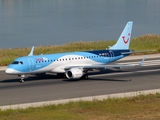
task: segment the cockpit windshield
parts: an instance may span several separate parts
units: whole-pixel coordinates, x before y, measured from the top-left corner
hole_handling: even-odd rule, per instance
[[[14,61],[10,64],[23,64],[23,62],[21,61]]]

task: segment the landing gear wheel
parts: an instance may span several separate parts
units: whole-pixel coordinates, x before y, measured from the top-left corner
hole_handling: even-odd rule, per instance
[[[24,83],[24,80],[22,79],[19,81],[22,83]]]
[[[23,83],[24,83],[24,81],[25,75],[21,75],[21,79],[20,82]]]
[[[84,74],[82,78],[87,80],[88,78],[88,74]]]
[[[86,73],[85,78],[86,79],[88,79],[88,75]]]

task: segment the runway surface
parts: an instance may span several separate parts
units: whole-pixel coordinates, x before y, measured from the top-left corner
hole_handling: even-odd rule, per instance
[[[116,93],[129,92],[134,91],[154,89],[159,89],[160,87],[160,59],[158,58],[149,58],[144,62],[143,66],[128,69],[118,70],[106,70],[98,72],[98,71],[91,73],[88,80],[68,80],[64,78],[58,78],[53,74],[48,74],[45,76],[41,77],[33,76],[29,76],[25,79],[25,83],[19,83],[19,77],[17,76],[11,75],[7,75],[3,72],[5,71],[0,71],[0,106],[6,105],[10,105],[24,103],[36,102],[56,100],[63,99],[75,98],[80,97],[100,95]],[[127,60],[123,61],[123,65],[124,63],[126,64],[130,63],[135,64],[141,61],[137,60],[133,59],[135,60]],[[122,62],[118,62],[118,64],[122,64]]]

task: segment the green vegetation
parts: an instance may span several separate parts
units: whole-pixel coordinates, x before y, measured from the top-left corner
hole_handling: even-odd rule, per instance
[[[62,52],[77,51],[92,50],[105,49],[109,46],[113,46],[111,45],[115,44],[116,40],[104,40],[102,41],[84,42],[82,41],[78,42],[74,42],[67,44],[62,45],[46,46],[37,46],[36,45],[34,54],[42,54],[55,53]],[[133,38],[131,39],[131,43],[130,48],[136,51],[147,50],[152,50],[155,52],[150,52],[140,53],[142,54],[159,53],[160,53],[160,36],[158,35],[151,34],[147,34],[139,37]],[[0,66],[5,66],[12,62],[15,58],[22,56],[28,55],[31,49],[32,48],[15,48],[11,49],[0,49]]]
[[[12,110],[0,111],[0,120],[52,120],[159,120],[160,118],[160,105],[159,107],[160,101],[160,95],[158,92],[157,94],[141,95],[136,97],[126,98],[112,98],[105,100],[101,101],[95,100],[93,102],[85,101],[76,102],[72,102],[65,104],[53,105],[44,107],[23,109]]]

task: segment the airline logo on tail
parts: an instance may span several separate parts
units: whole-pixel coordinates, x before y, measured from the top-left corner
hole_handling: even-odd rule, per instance
[[[129,21],[126,25],[121,34],[117,42],[115,43],[117,44],[115,44],[108,49],[112,50],[124,50],[129,49],[131,35],[132,29],[133,21]]]
[[[127,44],[129,40],[130,36],[130,33],[128,33],[128,38],[129,39],[125,40],[125,36],[122,36],[122,38],[125,44]]]

